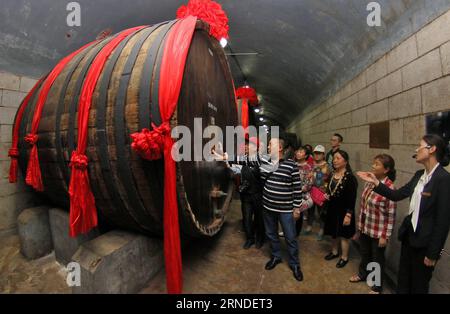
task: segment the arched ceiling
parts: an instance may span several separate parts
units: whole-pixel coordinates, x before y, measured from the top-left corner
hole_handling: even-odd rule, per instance
[[[435,17],[450,8],[450,0],[377,0],[381,7],[382,27],[369,27],[366,22],[368,12],[365,6],[371,1],[359,0],[217,0],[228,14],[230,27],[230,45],[225,49],[229,56],[229,61],[237,87],[245,80],[256,89],[261,99],[264,116],[271,122],[286,126],[307,106],[330,93],[335,88],[349,79],[368,64]],[[81,7],[81,27],[69,27],[66,23],[66,5],[71,1],[53,0],[2,0],[0,14],[0,70],[37,77],[50,69],[60,58],[95,38],[103,30],[110,29],[115,33],[125,28],[145,24],[151,24],[175,18],[176,9],[188,1],[170,0],[77,0]]]

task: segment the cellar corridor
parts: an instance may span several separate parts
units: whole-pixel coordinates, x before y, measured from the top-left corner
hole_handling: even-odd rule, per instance
[[[127,0],[39,0],[2,0],[0,15],[0,293],[127,294],[204,294],[208,293],[367,294],[371,290],[365,282],[350,283],[349,278],[357,272],[360,260],[380,266],[387,279],[372,292],[450,294],[450,210],[450,133],[450,0]],[[242,217],[260,213],[269,227],[266,235],[275,235],[278,219],[285,219],[285,226],[294,226],[292,213],[314,208],[320,210],[325,239],[317,241],[318,224],[311,234],[298,236],[301,271],[296,265],[295,238],[289,239],[292,272],[288,265],[288,248],[281,237],[283,263],[269,271],[264,268],[273,253],[272,266],[278,262],[267,241],[262,249],[243,249],[245,238]],[[344,256],[350,244],[349,264],[330,253],[332,237],[340,238]],[[245,225],[250,240],[252,231],[250,217]],[[239,196],[249,205],[242,212]],[[258,155],[259,165],[249,159]],[[359,230],[363,237],[353,237]]]

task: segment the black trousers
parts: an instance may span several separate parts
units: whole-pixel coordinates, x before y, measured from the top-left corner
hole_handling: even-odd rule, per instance
[[[428,267],[424,264],[424,260],[426,252],[426,248],[414,248],[410,246],[408,241],[406,238],[402,243],[400,262],[398,276],[398,282],[397,293],[402,294],[427,294],[429,290],[429,284],[435,267]]]
[[[324,221],[322,212],[323,208],[323,206],[321,207],[315,204],[312,207],[307,210],[308,214],[308,217],[307,222],[308,226],[313,226],[313,224],[316,219],[316,215],[315,214],[317,209],[318,216],[318,220],[320,227],[320,229],[323,229],[324,225]]]
[[[261,194],[257,193],[258,194],[241,194],[241,201],[243,220],[243,225],[244,231],[246,235],[246,239],[255,241],[258,243],[264,243],[265,237],[265,233],[263,215],[262,198]]]
[[[367,277],[372,270],[371,269],[367,270],[367,265],[372,262],[378,263],[380,267],[380,285],[375,284],[372,288],[372,290],[378,292],[382,292],[382,287],[384,274],[385,260],[385,248],[380,248],[378,245],[379,239],[373,238],[363,233],[362,232],[359,239],[361,260],[359,267],[359,271],[358,275],[362,280],[366,280]]]

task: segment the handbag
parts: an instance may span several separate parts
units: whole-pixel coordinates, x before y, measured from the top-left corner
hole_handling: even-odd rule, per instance
[[[319,206],[322,206],[326,200],[325,195],[325,193],[315,186],[313,186],[310,191],[310,195],[314,203]]]

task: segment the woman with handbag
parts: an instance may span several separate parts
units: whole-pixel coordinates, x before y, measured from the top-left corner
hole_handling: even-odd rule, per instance
[[[396,207],[396,203],[379,194],[374,191],[374,184],[370,183],[366,183],[361,198],[358,225],[358,231],[354,238],[359,240],[361,260],[358,273],[354,275],[349,280],[353,283],[365,281],[369,273],[367,269],[367,265],[372,262],[378,263],[381,271],[381,275],[379,284],[375,283],[371,288],[371,294],[378,294],[382,292],[383,273],[385,262],[385,250],[392,233],[395,222]],[[396,176],[395,163],[393,158],[389,155],[385,154],[379,154],[374,159],[372,166],[372,172],[378,180],[391,189],[394,189],[394,183]]]
[[[398,238],[402,243],[398,277],[397,292],[404,294],[421,294],[428,293],[430,281],[436,264],[441,254],[448,236],[450,225],[450,175],[443,167],[448,166],[450,154],[447,143],[439,135],[424,135],[413,158],[425,168],[417,171],[409,182],[397,190],[392,190],[384,184],[371,172],[358,172],[358,176],[365,181],[374,185],[374,191],[393,201],[398,201],[409,198],[409,211],[398,231]]]
[[[314,203],[314,204],[308,211],[308,217],[307,221],[308,225],[306,229],[305,234],[311,233],[313,224],[314,223],[316,210],[317,210],[320,228],[318,233],[317,240],[319,241],[323,240],[324,228],[324,211],[325,207],[324,206],[326,189],[330,178],[330,175],[332,171],[328,164],[325,160],[325,147],[321,145],[317,145],[314,149],[313,153],[314,157],[314,164],[312,172],[312,176],[313,184],[311,188],[310,194]]]
[[[302,189],[302,193],[304,200],[303,206],[301,207],[304,211],[300,213],[294,213],[296,216],[299,215],[296,221],[296,231],[297,237],[300,233],[302,228],[303,222],[303,215],[306,209],[309,211],[306,206],[313,207],[312,201],[310,199],[309,193],[313,182],[312,169],[311,165],[307,161],[307,149],[304,145],[295,151],[294,156],[294,161],[296,162],[299,169],[300,178]]]
[[[332,249],[330,253],[325,256],[325,260],[331,260],[340,257],[336,265],[337,268],[341,268],[348,264],[350,240],[355,234],[355,219],[354,211],[358,184],[350,166],[348,153],[341,150],[334,152],[333,161],[334,170],[327,188],[326,198],[328,199],[327,206],[324,230],[324,234],[332,237]],[[339,243],[341,247],[341,255],[338,253]]]

